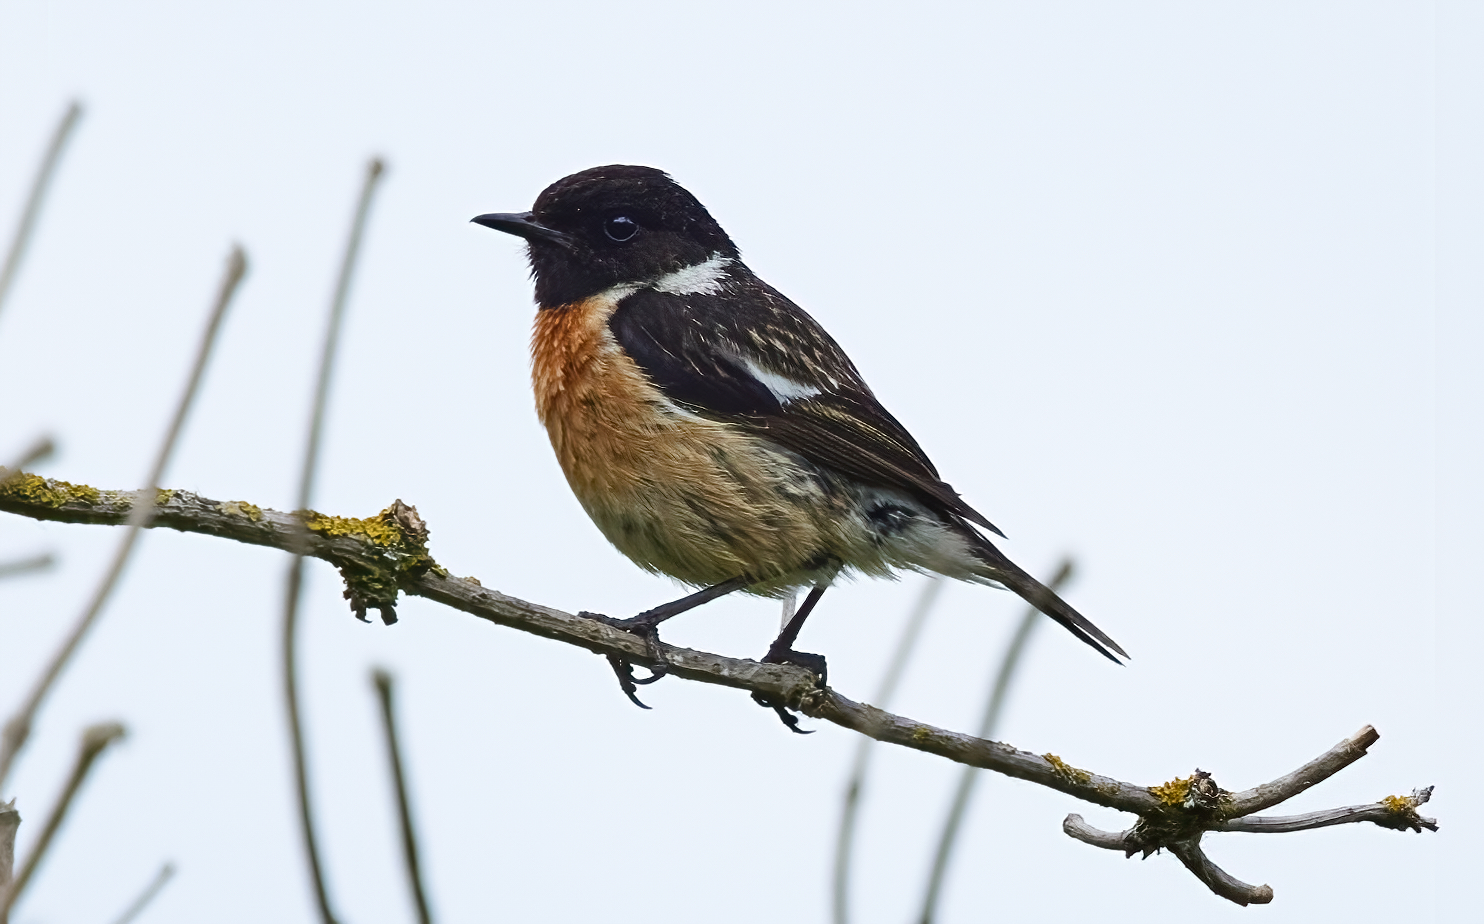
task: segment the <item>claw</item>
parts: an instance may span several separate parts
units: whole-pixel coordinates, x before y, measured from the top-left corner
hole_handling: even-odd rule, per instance
[[[619,682],[622,690],[632,703],[641,708],[647,710],[652,709],[638,699],[636,683],[650,683],[659,677],[653,677],[643,680],[638,680],[633,676],[631,663],[615,655],[606,655],[607,659]]]
[[[761,693],[754,692],[751,697],[758,705],[772,709],[787,728],[794,733],[803,735],[812,734],[814,730],[805,730],[800,727],[798,718],[785,707]]]
[[[761,663],[788,664],[804,668],[817,676],[819,687],[824,688],[827,680],[827,663],[824,656],[806,652],[798,652],[776,642],[763,659]],[[797,734],[812,734],[814,730],[805,730],[801,728],[797,717],[784,706],[761,694],[755,692],[752,699],[760,705],[773,709],[780,719],[789,730]]]
[[[594,619],[606,625],[634,634],[644,641],[651,657],[656,663],[648,677],[640,678],[634,676],[632,663],[618,655],[606,655],[618,679],[622,690],[634,704],[646,710],[651,708],[637,698],[637,685],[649,685],[668,675],[668,668],[655,625],[641,617],[618,619],[601,614],[583,611],[578,614],[583,617]]]

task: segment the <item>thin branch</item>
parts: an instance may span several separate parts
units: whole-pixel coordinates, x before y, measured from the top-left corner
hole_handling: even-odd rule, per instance
[[[129,924],[153,901],[173,877],[176,871],[172,863],[166,862],[161,867],[157,874],[130,906],[114,920],[114,924]]]
[[[1289,833],[1351,823],[1369,822],[1395,830],[1411,830],[1418,833],[1423,829],[1437,832],[1438,826],[1435,819],[1423,817],[1414,810],[1429,800],[1434,788],[1430,786],[1415,791],[1408,797],[1391,796],[1381,802],[1339,808],[1291,816],[1270,817],[1252,816],[1231,819],[1213,827],[1213,831],[1256,833]]]
[[[16,835],[21,819],[15,805],[15,799],[5,803],[0,803],[0,895],[4,894],[12,880],[14,863],[14,846]]]
[[[0,487],[7,485],[12,478],[19,477],[26,468],[50,457],[55,452],[56,446],[50,435],[43,435],[23,452],[4,476],[0,478]],[[55,563],[55,557],[50,553],[43,553],[26,558],[0,563],[0,579],[31,574],[50,569]],[[1,783],[4,775],[0,775]]]
[[[11,473],[0,481],[0,487],[6,485],[11,477],[19,476],[20,471],[48,458],[55,452],[56,446],[51,436],[43,435],[24,450],[16,461],[9,468]]]
[[[4,262],[0,267],[0,309],[2,309],[12,283],[32,236],[47,191],[71,133],[82,112],[80,104],[74,100],[69,105],[54,131],[49,145],[34,179]]]
[[[12,907],[24,891],[47,852],[70,807],[73,800],[97,758],[107,747],[124,736],[126,730],[119,723],[104,723],[89,727],[84,731],[77,760],[57,804],[46,821],[36,843],[6,892],[0,896],[0,924],[4,924]]]
[[[851,772],[845,789],[836,841],[832,896],[833,921],[837,924],[848,924],[850,917],[849,900],[852,857],[859,806],[869,765],[872,740],[863,736],[857,743]],[[933,576],[924,586],[903,630],[874,698],[884,709],[889,704],[927,618],[940,596],[945,581],[940,577]]]
[[[142,489],[128,504],[127,528],[106,571],[70,633],[40,676],[23,705],[6,723],[0,734],[0,787],[4,784],[15,758],[29,737],[34,719],[43,701],[102,610],[129,560],[141,530],[151,524],[159,494],[159,485],[207,366],[225,312],[246,270],[245,256],[240,246],[233,247],[187,381]],[[7,474],[0,478],[0,490],[24,495],[38,490],[36,476]]]
[[[967,812],[979,772],[975,767],[964,767],[961,771],[957,786],[943,825],[924,895],[919,919],[922,924],[931,924],[934,918],[943,883],[962,822]],[[1036,627],[1045,619],[1034,607],[1027,607],[1005,652],[977,731],[977,737],[988,740],[993,736],[1022,656]],[[1065,558],[1046,587],[1058,593],[1073,575],[1073,562]]]
[[[372,672],[373,683],[378,694],[386,740],[388,761],[394,781],[406,872],[421,924],[431,924],[432,918],[429,910],[422,878],[415,832],[411,815],[410,802],[394,715],[393,692],[393,679],[385,669],[377,669]]]
[[[1248,814],[1247,805],[1273,806],[1323,781],[1361,757],[1380,737],[1369,725],[1293,773],[1236,796],[1220,791],[1212,803],[1192,801],[1185,789],[1199,789],[1191,779],[1151,787],[1135,785],[1073,767],[1054,754],[1037,755],[1000,743],[941,729],[853,701],[828,688],[819,688],[816,675],[796,666],[767,664],[660,644],[659,652],[674,677],[746,690],[873,738],[1031,782],[1087,802],[1140,815],[1133,848],[1149,852],[1218,828],[1225,821]],[[492,622],[643,666],[658,665],[645,640],[601,622],[514,598],[483,587],[476,579],[452,577],[433,560],[427,549],[427,529],[413,508],[399,501],[375,517],[360,519],[328,516],[307,510],[292,515],[242,502],[220,502],[177,490],[163,499],[152,525],[223,537],[244,543],[295,551],[330,562],[339,569],[353,607],[391,609],[399,592],[423,597]],[[128,520],[128,495],[27,475],[0,492],[0,510],[43,520],[118,525]]]
[[[1418,815],[1417,807],[1429,801],[1433,787],[1414,790],[1410,796],[1390,796],[1377,803],[1276,818],[1253,816],[1228,817],[1237,803],[1231,794],[1219,789],[1208,774],[1198,770],[1193,776],[1159,786],[1152,790],[1192,811],[1184,826],[1142,817],[1134,827],[1122,832],[1109,832],[1088,825],[1080,815],[1073,814],[1064,819],[1063,829],[1069,836],[1093,846],[1123,852],[1127,857],[1140,852],[1146,857],[1162,848],[1169,848],[1183,864],[1215,893],[1241,905],[1270,902],[1274,895],[1269,885],[1255,886],[1237,880],[1211,862],[1198,845],[1205,832],[1289,833],[1347,823],[1370,822],[1395,830],[1437,831],[1436,820]],[[1348,765],[1380,736],[1369,725],[1305,766],[1318,776],[1312,779],[1301,769],[1261,788],[1267,791],[1265,797],[1284,801]],[[1277,790],[1277,784],[1286,781],[1287,789]]]
[[[27,558],[14,560],[6,562],[0,562],[0,579],[24,575],[47,570],[54,566],[56,559],[51,553],[43,553]]]
[[[286,575],[281,634],[284,694],[293,757],[300,828],[320,916],[324,924],[334,924],[336,918],[330,903],[314,822],[297,680],[297,622],[303,582],[303,550],[296,546]],[[381,159],[370,160],[354,214],[331,301],[307,435],[298,492],[298,509],[307,509],[311,502],[334,364],[348,293],[373,193],[384,168]]]
[[[1236,879],[1209,860],[1199,846],[1199,835],[1189,840],[1170,841],[1164,844],[1195,876],[1216,894],[1240,905],[1270,903],[1273,898],[1273,891],[1268,885],[1254,886]],[[1063,831],[1073,838],[1096,847],[1123,852],[1129,856],[1141,850],[1132,831],[1115,833],[1101,830],[1087,824],[1080,815],[1070,814],[1063,822]]]
[[[1367,725],[1350,738],[1341,742],[1324,754],[1287,775],[1245,791],[1232,795],[1225,814],[1233,818],[1245,816],[1271,807],[1287,800],[1329,777],[1364,756],[1369,746],[1379,739],[1379,734]]]
[[[1269,885],[1253,886],[1231,876],[1210,860],[1200,848],[1198,838],[1188,841],[1176,841],[1168,844],[1170,851],[1202,882],[1216,894],[1242,906],[1270,903],[1275,895]]]

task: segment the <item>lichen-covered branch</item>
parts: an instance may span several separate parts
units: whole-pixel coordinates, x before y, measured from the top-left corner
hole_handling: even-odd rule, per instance
[[[1068,834],[1096,846],[1148,855],[1167,847],[1216,893],[1242,903],[1269,900],[1272,895],[1228,877],[1199,853],[1199,837],[1213,831],[1281,831],[1363,820],[1398,828],[1435,829],[1435,822],[1415,814],[1431,790],[1389,799],[1365,811],[1342,809],[1288,820],[1247,817],[1307,790],[1362,757],[1380,735],[1368,726],[1292,773],[1239,794],[1224,791],[1203,771],[1153,787],[1127,783],[1072,766],[1053,754],[1038,755],[1003,744],[927,725],[851,700],[820,684],[807,670],[663,645],[659,647],[673,676],[755,692],[801,712],[872,737],[1048,787],[1084,801],[1138,815],[1136,825],[1121,834],[1098,832],[1073,815],[1063,825]],[[161,491],[151,526],[212,535],[325,560],[340,570],[352,608],[362,617],[374,608],[390,623],[399,592],[423,597],[492,622],[648,667],[656,662],[640,638],[601,622],[514,598],[482,586],[477,579],[454,577],[434,561],[427,547],[428,530],[415,509],[399,501],[372,518],[331,517],[314,511],[279,512],[241,501],[221,502],[183,491]],[[23,474],[0,485],[0,511],[51,521],[119,525],[127,522],[134,496]]]

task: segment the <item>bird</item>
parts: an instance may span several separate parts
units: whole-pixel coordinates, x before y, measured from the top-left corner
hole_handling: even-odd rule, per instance
[[[626,620],[585,613],[641,636],[649,646],[651,676],[639,680],[626,660],[610,658],[625,693],[639,706],[634,684],[652,682],[665,673],[656,627],[666,620],[733,591],[784,599],[786,623],[762,661],[795,664],[827,677],[824,658],[792,647],[827,587],[845,575],[887,576],[915,571],[1010,589],[1115,664],[1128,655],[1114,640],[1001,552],[990,537],[1005,535],[947,484],[912,435],[878,400],[846,353],[817,321],[742,263],[740,250],[700,201],[666,173],[649,166],[609,165],[582,170],[548,185],[528,212],[478,214],[472,222],[524,239],[538,308],[530,342],[536,410],[572,492],[602,534],[638,567],[700,590]],[[765,702],[796,732],[800,729],[780,704]],[[807,588],[805,600],[790,616],[787,603]]]

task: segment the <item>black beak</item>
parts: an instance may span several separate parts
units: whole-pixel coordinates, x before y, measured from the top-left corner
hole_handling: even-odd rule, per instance
[[[471,222],[531,240],[539,240],[551,242],[569,248],[573,242],[570,236],[540,224],[534,220],[533,212],[521,213],[493,213],[476,216]]]

